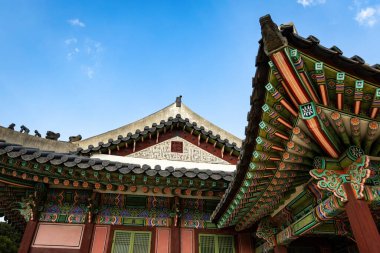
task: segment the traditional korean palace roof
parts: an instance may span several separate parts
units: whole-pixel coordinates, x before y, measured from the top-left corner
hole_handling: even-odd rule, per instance
[[[277,243],[291,240],[304,233],[315,233],[323,231],[323,226],[332,226],[336,234],[339,229],[334,229],[336,224],[326,222],[341,213],[347,197],[341,187],[344,182],[350,181],[358,196],[372,203],[379,202],[378,186],[380,142],[379,116],[380,98],[380,65],[368,66],[360,56],[346,58],[338,47],[327,48],[319,44],[319,40],[313,36],[305,38],[298,35],[293,25],[277,26],[268,14],[260,19],[262,36],[256,61],[256,73],[252,84],[251,109],[248,115],[248,124],[236,176],[229,186],[213,214],[212,218],[219,228],[233,226],[239,231],[253,226],[257,228],[257,237],[267,239],[270,246],[268,234],[277,237]],[[348,168],[346,174],[326,174],[328,169]],[[268,229],[270,223],[276,223],[277,232]]]
[[[20,132],[5,128],[0,126],[0,137],[9,143],[19,144],[24,146],[64,153],[68,152],[85,156],[91,156],[94,154],[105,154],[126,156],[173,137],[172,132],[178,131],[186,133],[188,141],[197,145],[207,143],[211,147],[207,151],[225,160],[230,164],[236,164],[240,154],[242,141],[237,137],[215,125],[197,114],[190,109],[181,101],[181,97],[178,97],[176,102],[144,118],[116,129],[87,139],[70,142],[54,140],[36,137],[28,134],[21,134]]]
[[[89,190],[102,193],[108,193],[153,196],[209,199],[215,201],[219,200],[235,174],[236,163],[240,155],[240,148],[241,140],[216,126],[193,112],[182,103],[179,97],[175,103],[143,119],[109,132],[84,140],[69,142],[47,139],[19,132],[8,128],[0,127],[0,212],[1,216],[5,215],[7,220],[23,231],[26,222],[21,214],[20,203],[30,195],[34,193],[37,186],[43,184],[47,185],[51,188]],[[170,145],[178,144],[180,150],[170,150]],[[163,152],[162,157],[156,157],[156,150]]]
[[[0,200],[0,215],[5,215],[8,221],[21,230],[25,224],[24,218],[19,212],[19,203],[30,194],[33,194],[35,186],[40,183],[49,184],[51,188],[88,189],[100,192],[163,196],[170,197],[179,195],[183,198],[200,197],[206,199],[219,199],[234,176],[234,172],[205,169],[194,167],[185,168],[183,162],[181,167],[168,166],[164,168],[165,161],[159,161],[154,165],[130,163],[126,163],[82,156],[70,153],[59,153],[51,151],[44,151],[34,148],[30,148],[15,144],[8,143],[0,140],[0,189],[1,195]],[[203,164],[191,163],[193,165],[206,166]],[[235,165],[218,165],[222,167]],[[139,159],[142,161],[150,159]]]
[[[42,151],[38,149],[25,147],[15,144],[10,144],[0,140],[0,162],[2,165],[1,177],[11,177],[9,180],[21,185],[30,185],[36,182],[51,183],[55,185],[72,186],[76,187],[120,191],[124,191],[128,189],[124,184],[134,185],[167,186],[176,184],[180,187],[187,187],[194,188],[194,195],[197,190],[203,190],[215,188],[221,189],[227,187],[227,183],[233,179],[234,172],[230,172],[204,169],[179,167],[175,168],[171,166],[163,167],[158,162],[155,166],[144,164],[137,164],[117,162],[96,158],[91,158],[68,153],[58,153],[50,151]],[[214,182],[209,185],[200,182],[209,179]]]
[[[230,143],[229,139],[222,139],[218,133],[214,135],[212,130],[208,130],[203,126],[198,127],[196,122],[192,122],[187,118],[183,119],[179,113],[174,118],[170,117],[166,120],[162,120],[158,123],[154,123],[150,126],[145,126],[142,130],[138,129],[133,132],[135,133],[129,132],[124,136],[119,134],[116,139],[109,139],[105,142],[98,142],[95,146],[90,144],[86,149],[79,147],[77,151],[78,154],[86,155],[96,153],[103,153],[110,154],[117,153],[120,149],[120,147],[128,146],[132,147],[136,145],[136,143],[153,138],[158,141],[159,137],[163,134],[174,129],[181,130],[191,133],[191,135],[196,136],[199,140],[205,141],[212,144],[216,147],[224,152],[233,154],[237,157],[240,153],[240,147],[234,142]],[[90,141],[85,140],[78,142],[78,145],[82,146]],[[230,135],[234,141],[238,138]],[[242,141],[236,140],[240,143]]]
[[[219,149],[223,148],[228,152],[233,152],[239,154],[242,140],[220,128],[194,112],[181,101],[181,97],[178,97],[176,102],[166,107],[161,110],[142,119],[132,123],[108,132],[82,140],[76,143],[80,147],[78,151],[82,154],[94,153],[106,153],[111,152],[118,147],[128,144],[129,145],[144,140],[153,138],[158,139],[162,134],[174,129],[181,129],[188,132],[202,140],[216,145]]]

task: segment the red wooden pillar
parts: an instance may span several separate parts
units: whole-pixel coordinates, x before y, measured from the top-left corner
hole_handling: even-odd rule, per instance
[[[173,209],[175,212],[175,216],[172,221],[173,221],[173,224],[171,226],[171,242],[170,240],[171,245],[170,246],[171,252],[180,252],[181,250],[181,233],[180,229],[181,223],[181,218],[179,214],[181,207],[180,198],[176,196],[173,200]]]
[[[274,247],[274,252],[277,253],[287,253],[287,247],[282,245],[278,245]]]
[[[181,241],[180,234],[180,229],[181,228],[172,226],[171,229],[171,247],[171,252],[180,252],[181,249],[180,248],[181,244],[180,246]]]
[[[332,251],[331,247],[324,246],[320,246],[320,253],[332,253]]]
[[[346,183],[342,186],[344,186],[348,201],[345,207],[348,218],[355,238],[360,252],[365,253],[376,253],[380,252],[380,239],[378,231],[367,203],[363,200],[357,199],[353,189],[350,183]]]
[[[251,253],[254,251],[253,248],[251,240],[251,237],[249,233],[238,233],[237,237],[238,239],[238,245],[239,253]]]
[[[33,240],[36,229],[38,223],[39,222],[30,220],[29,222],[28,222],[23,235],[18,252],[19,253],[28,253]]]
[[[93,235],[94,224],[90,223],[86,223],[85,226],[82,239],[80,251],[82,253],[89,253],[90,251],[91,243]]]

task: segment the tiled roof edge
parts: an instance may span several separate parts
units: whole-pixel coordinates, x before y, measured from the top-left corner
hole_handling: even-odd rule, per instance
[[[265,86],[268,80],[268,72],[269,68],[268,63],[269,59],[265,53],[263,47],[263,41],[259,40],[260,45],[256,59],[256,64],[257,70],[252,82],[253,89],[251,98],[250,99],[251,108],[247,116],[248,125],[245,130],[246,139],[243,142],[241,158],[237,166],[237,171],[234,179],[233,179],[215,210],[212,217],[212,221],[216,223],[227,209],[233,199],[240,188],[249,167],[249,165],[255,146],[255,139],[257,136],[259,131],[259,127],[258,123],[261,119],[263,113],[261,108],[264,104],[266,89],[265,91]]]
[[[292,46],[317,59],[324,62],[330,66],[337,67],[341,70],[348,73],[368,81],[375,84],[379,86],[380,82],[380,64],[376,64],[371,66],[365,63],[362,57],[355,55],[349,58],[349,57],[344,56],[342,51],[337,46],[333,46],[329,48],[324,46],[320,44],[320,40],[314,36],[312,34],[306,38],[303,37],[294,32],[294,25],[283,25],[279,27],[282,33],[282,34],[287,40],[290,46]]]
[[[186,177],[193,178],[197,177],[204,180],[209,179],[231,181],[234,175],[234,172],[203,170],[196,168],[175,168],[171,166],[164,168],[164,169],[158,164],[153,167],[145,164],[134,164],[117,162],[95,158],[91,158],[68,153],[58,153],[51,151],[44,151],[34,148],[30,148],[15,144],[11,144],[0,140],[0,155],[6,155],[14,159],[16,158],[20,158],[24,161],[34,161],[45,164],[48,163],[55,166],[63,164],[66,167],[90,168],[97,171],[105,169],[110,172],[116,172],[126,174],[130,173],[139,174],[145,173],[146,175],[151,176],[158,175],[164,177],[172,176],[177,177]]]

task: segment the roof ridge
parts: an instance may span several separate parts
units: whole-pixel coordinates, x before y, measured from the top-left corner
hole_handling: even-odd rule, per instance
[[[216,134],[211,130],[206,130],[204,126],[198,126],[197,122],[192,122],[187,118],[184,119],[179,113],[174,118],[170,117],[166,120],[162,120],[158,123],[153,123],[151,127],[145,126],[142,130],[136,129],[134,133],[130,132],[125,135],[118,135],[116,139],[111,138],[104,142],[102,140],[95,145],[90,144],[88,147],[80,147],[77,149],[77,153],[87,154],[91,154],[91,152],[98,152],[102,149],[109,149],[113,145],[120,145],[121,141],[126,143],[139,140],[139,139],[157,132],[167,127],[172,127],[174,126],[178,128],[181,123],[181,128],[185,129],[186,127],[192,129],[191,134],[194,130],[202,135],[206,139],[210,138],[218,143],[236,151],[240,153],[240,143],[232,142],[228,139],[223,139],[217,132]]]
[[[185,119],[187,118],[191,121],[203,126],[207,131],[211,131],[215,134],[219,134],[222,139],[227,139],[231,141],[231,143],[234,142],[240,147],[242,142],[241,139],[221,128],[211,122],[193,111],[182,102],[181,102],[179,106],[177,101],[172,103],[164,108],[153,113],[136,121],[127,124],[118,128],[78,141],[73,143],[84,149],[90,145],[95,146],[102,142],[103,143],[107,143],[111,138],[112,140],[117,139],[120,135],[124,136],[131,132],[136,132],[136,130],[141,130],[146,128],[146,127],[150,128],[154,124],[158,124],[163,121],[167,121],[170,117],[174,118],[178,115]]]

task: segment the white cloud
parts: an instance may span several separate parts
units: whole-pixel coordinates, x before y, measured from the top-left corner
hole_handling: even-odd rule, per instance
[[[80,49],[76,47],[71,49],[70,50],[67,54],[67,60],[70,61],[72,60],[75,55],[77,55],[80,51]]]
[[[70,39],[66,39],[64,42],[66,45],[75,44],[77,43],[77,39],[75,38],[68,38]]]
[[[69,63],[74,67],[79,68],[80,72],[88,78],[91,79],[96,78],[96,74],[101,67],[102,56],[104,51],[102,43],[98,41],[93,40],[90,38],[73,37],[69,37],[63,41],[65,46],[66,54],[66,58]]]
[[[302,5],[304,7],[315,5],[322,4],[326,3],[326,0],[297,0],[297,3]]]
[[[380,16],[380,7],[366,7],[368,8],[361,9],[356,15],[355,20],[361,25],[372,26],[376,24],[377,23]]]
[[[93,68],[88,66],[83,66],[82,68],[84,72],[89,79],[92,79],[94,76],[95,72]]]
[[[84,44],[85,50],[85,52],[89,55],[96,56],[103,51],[103,48],[101,43],[100,42],[89,39],[86,39]]]
[[[71,19],[67,21],[69,22],[68,23],[73,26],[85,27],[86,25],[78,19]]]

